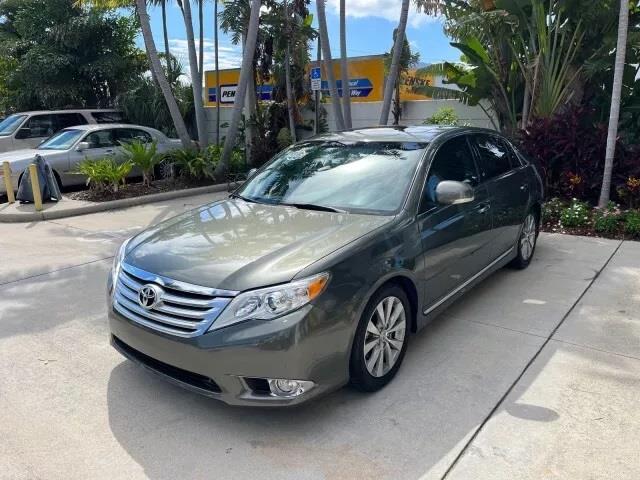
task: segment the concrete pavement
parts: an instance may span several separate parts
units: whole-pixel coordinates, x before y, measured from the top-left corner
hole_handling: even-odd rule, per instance
[[[291,410],[237,409],[190,393],[161,381],[123,359],[108,345],[104,291],[112,254],[122,240],[144,227],[216,197],[211,195],[35,224],[0,225],[0,479],[151,478],[390,479],[640,478],[638,446],[640,410],[640,244],[557,235],[542,235],[534,261],[526,271],[499,271],[412,339],[404,364],[393,383],[377,394],[364,395],[345,388],[314,403]]]

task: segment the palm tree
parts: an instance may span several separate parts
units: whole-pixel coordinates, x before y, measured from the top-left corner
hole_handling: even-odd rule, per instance
[[[400,19],[392,52],[391,62],[388,75],[385,86],[382,107],[379,124],[382,125],[387,125],[396,81],[399,75],[400,67],[400,62],[406,34],[406,29],[410,0],[403,0],[402,3]]]
[[[351,103],[349,79],[347,56],[346,37],[346,0],[340,0],[340,35],[341,57],[341,69],[342,91],[342,97],[345,126],[348,129],[352,128],[351,107]]]
[[[345,126],[344,119],[334,73],[330,46],[326,19],[325,0],[317,0],[316,2],[318,15],[319,31],[324,60],[325,68],[327,74],[330,94],[335,117],[338,130],[344,130]]]
[[[200,75],[200,82],[202,83],[204,79],[204,0],[198,0],[199,20],[199,47],[198,68]]]
[[[168,63],[170,56],[170,50],[168,34],[167,21],[166,0],[160,0],[162,15],[163,31],[164,45],[165,49],[165,53]]]
[[[218,0],[214,0],[214,42],[215,44],[214,59],[216,74],[216,145],[220,145],[220,99],[219,86],[220,82],[219,63],[218,33],[219,32],[218,15]]]
[[[604,209],[609,201],[610,195],[613,165],[617,136],[621,99],[621,94],[625,61],[628,25],[629,17],[629,4],[628,0],[621,0],[619,17],[617,43],[614,68],[614,74],[608,131],[606,148],[604,174],[599,202],[599,207]]]
[[[186,29],[188,53],[195,112],[199,143],[201,147],[207,146],[207,137],[206,120],[204,108],[202,88],[202,77],[199,69],[197,56],[195,46],[195,41],[191,10],[191,0],[182,1],[182,7],[183,17]]]
[[[232,116],[227,132],[222,155],[219,163],[214,171],[214,175],[218,180],[228,169],[229,162],[232,153],[235,146],[239,123],[241,118],[250,78],[254,76],[253,67],[253,62],[258,34],[261,0],[251,0],[250,9],[250,15],[246,38],[244,44],[244,51],[239,82],[236,93]]]
[[[286,37],[285,64],[285,80],[286,88],[287,106],[289,123],[291,140],[293,142],[297,142],[294,114],[294,102],[293,91],[291,83],[290,52],[290,43],[291,33],[288,5],[287,0],[284,0],[285,32]]]

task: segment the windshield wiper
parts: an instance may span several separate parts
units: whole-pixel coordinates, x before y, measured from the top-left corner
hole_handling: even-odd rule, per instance
[[[230,198],[237,198],[249,203],[261,203],[256,200],[245,197],[239,194],[234,193],[230,195]]]
[[[333,207],[308,203],[282,203],[279,205],[290,206],[300,209],[304,209],[322,211],[340,213],[347,213],[347,210],[340,209]]]

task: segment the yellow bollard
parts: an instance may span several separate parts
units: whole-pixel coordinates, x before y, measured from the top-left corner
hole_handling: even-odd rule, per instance
[[[11,170],[9,162],[5,161],[3,164],[3,168],[4,180],[8,199],[8,203],[15,203],[15,196],[12,183],[11,176]]]
[[[36,211],[41,211],[43,207],[42,204],[42,200],[39,182],[37,168],[36,164],[29,165],[29,170],[32,188],[35,208]]]

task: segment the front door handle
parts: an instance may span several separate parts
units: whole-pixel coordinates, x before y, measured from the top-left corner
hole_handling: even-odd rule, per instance
[[[528,185],[527,183],[520,185],[520,190],[523,191],[529,190],[528,189]]]
[[[489,203],[480,203],[476,208],[476,209],[479,214],[483,214],[487,213],[490,209],[491,207]]]

